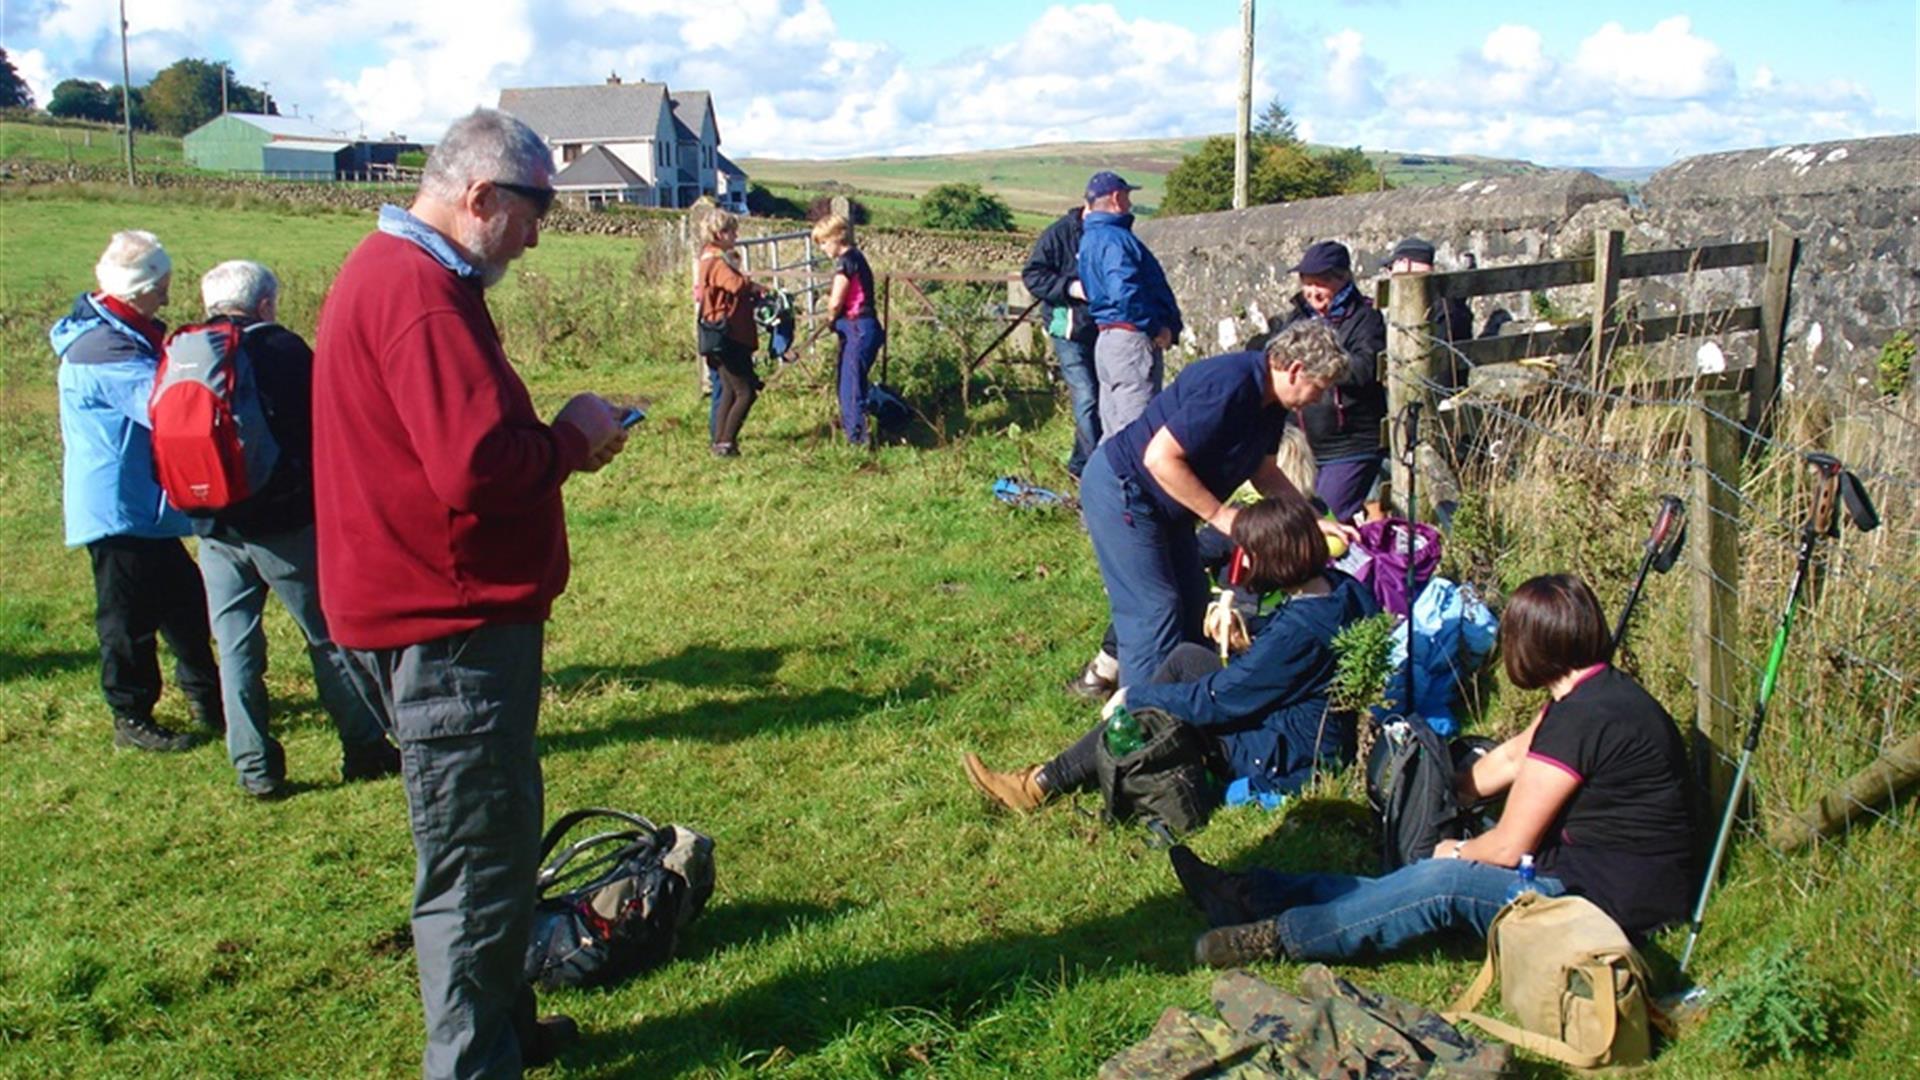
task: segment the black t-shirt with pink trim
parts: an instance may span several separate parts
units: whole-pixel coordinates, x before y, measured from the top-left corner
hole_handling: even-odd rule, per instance
[[[1580,682],[1566,697],[1549,705],[1531,743],[1529,757],[1570,773],[1580,784],[1542,840],[1535,861],[1540,874],[1560,879],[1572,893],[1590,898],[1634,937],[1686,917],[1697,884],[1695,810],[1698,805],[1681,735],[1667,711],[1632,678],[1604,666]]]

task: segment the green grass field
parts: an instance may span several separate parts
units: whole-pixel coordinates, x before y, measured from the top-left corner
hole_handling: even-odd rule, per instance
[[[1167,1005],[1204,1008],[1211,977],[1187,960],[1200,921],[1141,832],[1100,825],[1089,799],[1022,819],[990,811],[962,780],[958,755],[976,749],[998,766],[1042,759],[1085,729],[1095,712],[1059,690],[1092,646],[1105,615],[1099,579],[1073,517],[1011,511],[988,497],[993,478],[1014,472],[1060,486],[1071,421],[1051,398],[985,391],[947,443],[856,452],[838,444],[823,363],[777,375],[748,423],[739,460],[711,459],[685,338],[682,271],[624,241],[545,239],[494,300],[510,345],[543,411],[580,389],[652,397],[654,413],[619,460],[567,487],[574,576],[550,623],[541,731],[549,813],[607,804],[698,827],[717,839],[719,891],[672,964],[609,991],[550,994],[543,1006],[577,1016],[586,1036],[552,1076],[1081,1077],[1146,1032]],[[179,266],[172,321],[192,316],[193,277],[223,257],[259,256],[288,279],[285,322],[309,332],[327,279],[372,220],[62,189],[31,197],[0,187],[0,550],[0,830],[0,925],[0,1076],[404,1076],[416,1074],[422,1023],[404,934],[413,863],[399,783],[339,786],[337,751],[290,620],[272,609],[270,690],[299,794],[268,806],[245,799],[217,746],[169,757],[114,751],[99,693],[86,556],[61,547],[60,440],[45,326],[69,305],[110,230],[139,225],[161,233]],[[1793,936],[1852,989],[1860,1015],[1838,1054],[1756,1075],[1905,1076],[1920,1045],[1914,972],[1896,956],[1860,957],[1853,921],[1877,890],[1837,871],[1818,898],[1798,895],[1770,862],[1737,854],[1696,963],[1709,981],[1739,965],[1751,944]],[[1202,856],[1236,865],[1364,869],[1372,863],[1350,776],[1277,814],[1226,810],[1193,843]],[[1364,984],[1434,1005],[1448,1000],[1478,968],[1478,948],[1451,942],[1340,970]],[[1682,1038],[1650,1071],[1660,1077],[1723,1078],[1739,1066],[1697,1038]],[[1912,854],[1892,831],[1860,838],[1863,862],[1911,881]],[[160,719],[183,724],[184,703],[169,690]],[[1260,973],[1291,989],[1294,969],[1267,963]]]
[[[37,160],[57,164],[71,163],[83,166],[119,166],[125,161],[122,137],[118,130],[107,126],[28,123],[0,120],[0,161],[19,160]],[[135,131],[135,163],[140,170],[195,171],[185,163],[181,138]]]
[[[1055,144],[930,156],[872,157],[826,160],[741,159],[740,164],[755,181],[777,187],[806,188],[831,180],[863,191],[917,195],[943,182],[973,182],[1006,200],[1012,208],[1050,219],[1074,204],[1091,172],[1113,168],[1143,189],[1134,198],[1149,212],[1164,200],[1166,175],[1205,141],[1203,137],[1185,138]],[[1369,156],[1395,186],[1421,186],[1457,183],[1470,178],[1545,171],[1529,163],[1499,159],[1370,151]]]

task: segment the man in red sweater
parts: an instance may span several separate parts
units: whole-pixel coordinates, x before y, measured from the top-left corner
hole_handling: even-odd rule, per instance
[[[505,113],[481,109],[457,121],[433,151],[411,209],[382,208],[378,228],[349,255],[325,302],[317,330],[313,396],[313,459],[322,608],[335,638],[380,687],[400,749],[417,859],[412,928],[427,1031],[426,1077],[510,1077],[548,1060],[575,1029],[564,1016],[535,1021],[534,998],[523,974],[543,816],[542,780],[535,742],[544,622],[570,571],[560,486],[572,473],[596,471],[625,446],[616,408],[593,394],[579,394],[544,424],[504,352],[483,294],[538,237],[541,219],[552,202],[550,153],[535,133]]]

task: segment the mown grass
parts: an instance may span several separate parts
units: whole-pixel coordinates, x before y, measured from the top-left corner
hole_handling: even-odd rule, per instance
[[[31,160],[59,165],[72,164],[82,166],[118,166],[124,162],[124,143],[120,130],[112,126],[88,124],[34,123],[0,119],[0,161]],[[196,171],[185,162],[182,141],[179,137],[136,131],[134,135],[134,155],[136,167],[141,170]]]
[[[891,446],[871,455],[839,445],[823,365],[781,372],[750,419],[735,461],[706,455],[705,410],[680,347],[683,277],[624,242],[555,237],[521,264],[550,286],[504,285],[494,303],[538,404],[549,411],[579,388],[652,397],[653,414],[620,460],[567,489],[574,577],[550,624],[542,734],[549,812],[602,803],[700,827],[718,840],[719,892],[675,963],[607,992],[550,994],[545,1006],[576,1015],[588,1035],[553,1076],[1077,1077],[1146,1032],[1165,1006],[1204,1007],[1211,978],[1186,959],[1200,922],[1140,833],[1098,824],[1089,801],[1021,819],[989,811],[961,780],[958,754],[976,748],[998,765],[1038,760],[1084,730],[1094,713],[1059,690],[1092,645],[1105,609],[1086,543],[1071,516],[1011,512],[988,497],[994,477],[1016,471],[1058,486],[1071,420],[1047,398],[986,392],[943,447]],[[411,957],[403,944],[412,867],[403,796],[394,781],[345,788],[293,626],[274,608],[270,689],[300,794],[279,805],[246,801],[216,747],[171,758],[112,752],[98,688],[85,557],[60,547],[59,439],[44,325],[71,301],[108,230],[136,224],[161,232],[182,268],[173,319],[188,315],[192,275],[222,258],[257,253],[294,283],[286,321],[308,331],[327,277],[370,219],[68,196],[5,200],[0,335],[7,379],[0,403],[0,747],[0,877],[0,1075],[405,1075],[415,1072],[421,1034]],[[1801,876],[1765,859],[1737,857],[1697,963],[1709,981],[1759,941],[1789,933],[1855,990],[1864,1017],[1846,1045],[1813,1066],[1821,1074],[1901,1075],[1918,1048],[1913,970],[1890,955],[1861,955],[1850,929],[1886,879],[1911,881],[1912,846],[1887,830],[1865,833],[1815,902],[1792,891]],[[1365,869],[1371,862],[1350,776],[1277,814],[1226,810],[1193,843],[1203,856],[1237,865]],[[1479,962],[1474,946],[1448,942],[1342,971],[1366,984],[1438,1005],[1463,985]],[[1653,1068],[1660,1076],[1724,1077],[1735,1064],[1697,1039],[1681,1039]],[[1614,562],[1630,558],[1635,535],[1596,538]],[[183,703],[169,692],[161,719],[184,723]],[[1291,986],[1291,966],[1269,963],[1261,973]]]

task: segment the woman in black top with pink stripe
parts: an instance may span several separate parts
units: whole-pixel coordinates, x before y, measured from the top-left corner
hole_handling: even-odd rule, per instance
[[[1499,640],[1507,676],[1519,690],[1546,689],[1551,697],[1529,727],[1477,761],[1457,782],[1463,803],[1505,794],[1507,802],[1496,826],[1477,838],[1442,842],[1432,857],[1377,878],[1328,873],[1226,872],[1202,862],[1181,846],[1173,849],[1174,868],[1187,892],[1217,928],[1198,939],[1195,956],[1213,966],[1233,966],[1268,956],[1326,960],[1385,953],[1434,931],[1468,927],[1482,936],[1507,897],[1522,855],[1534,854],[1540,893],[1584,895],[1635,937],[1684,918],[1698,882],[1695,791],[1679,731],[1663,707],[1630,677],[1610,667],[1611,638],[1600,605],[1586,584],[1570,574],[1531,578],[1512,593],[1503,617]]]

